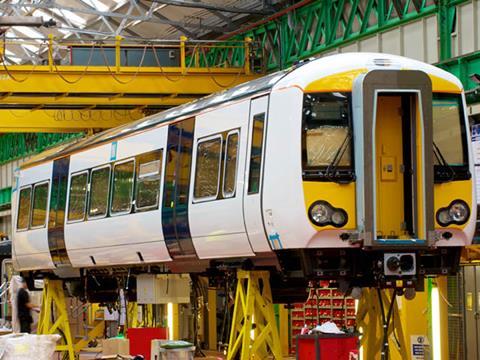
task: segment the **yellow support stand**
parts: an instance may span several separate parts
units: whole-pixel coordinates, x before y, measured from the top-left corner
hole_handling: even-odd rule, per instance
[[[47,335],[54,334],[58,331],[62,331],[66,344],[64,345],[57,345],[56,351],[64,352],[68,352],[69,360],[75,360],[74,346],[71,334],[67,308],[62,283],[62,281],[45,279],[44,284],[41,309],[38,326],[37,333]],[[56,318],[55,322],[52,325],[52,317]]]
[[[282,359],[282,348],[274,314],[268,271],[247,271],[239,270],[237,274],[237,286],[232,324],[230,335],[227,360],[236,359],[239,353],[240,355],[239,360],[260,359],[265,359],[268,355],[268,350],[270,350],[275,359]]]
[[[406,344],[404,333],[401,325],[399,309],[397,300],[393,304],[391,315],[394,321],[390,320],[387,328],[388,354],[382,354],[382,348],[384,337],[385,318],[392,300],[392,292],[387,290],[382,290],[380,300],[377,289],[371,288],[365,288],[358,306],[357,315],[357,326],[363,334],[360,341],[360,345],[363,349],[363,359],[409,359]],[[380,301],[381,300],[383,304],[383,309]]]

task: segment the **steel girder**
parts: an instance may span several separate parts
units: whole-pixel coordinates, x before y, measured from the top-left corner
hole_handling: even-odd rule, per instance
[[[282,16],[257,26],[252,29],[236,35],[228,40],[237,40],[250,37],[257,46],[255,57],[259,58],[266,56],[263,60],[267,71],[270,71],[287,67],[298,61],[347,44],[420,18],[437,14],[439,18],[439,30],[441,41],[441,59],[447,59],[451,53],[450,45],[452,28],[454,24],[455,6],[467,0],[327,0],[313,2],[288,12]],[[221,57],[219,49],[210,53],[212,57]]]

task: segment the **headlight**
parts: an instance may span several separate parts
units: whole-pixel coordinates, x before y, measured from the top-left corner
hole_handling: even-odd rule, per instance
[[[448,207],[442,208],[438,210],[436,215],[437,221],[441,226],[445,227],[451,224],[455,224],[460,225],[466,223],[469,218],[470,214],[470,210],[468,205],[465,201],[461,200],[453,200]]]
[[[342,227],[348,222],[348,218],[347,214],[343,209],[339,209],[335,208],[325,201],[315,201],[310,207],[308,212],[310,220],[316,225],[319,226],[333,225],[335,227]]]

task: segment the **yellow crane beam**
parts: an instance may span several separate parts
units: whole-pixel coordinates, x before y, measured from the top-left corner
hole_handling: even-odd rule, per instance
[[[0,132],[73,132],[88,129],[103,129],[113,127],[140,118],[147,113],[151,113],[192,101],[200,97],[217,92],[256,78],[262,75],[253,73],[250,68],[250,53],[251,41],[247,39],[237,44],[217,44],[188,42],[183,36],[179,42],[160,45],[144,44],[125,44],[118,36],[112,45],[106,45],[102,43],[91,43],[91,51],[97,51],[96,56],[105,55],[106,51],[115,52],[115,58],[105,59],[105,63],[92,65],[89,60],[84,64],[58,65],[53,55],[66,49],[72,52],[77,48],[90,49],[86,44],[67,44],[50,37],[44,41],[47,48],[47,58],[37,61],[43,65],[8,65],[3,52],[7,53],[9,45],[16,45],[14,40],[7,39],[0,42],[0,115],[3,119],[0,123]],[[139,65],[124,66],[123,54],[127,51],[142,49],[145,56],[146,50],[151,55],[161,50],[174,51],[179,55],[177,66],[150,66],[142,66],[143,57]],[[209,51],[217,50],[223,46],[225,55],[230,52],[236,56],[235,61],[224,58],[207,57]],[[111,111],[123,112],[121,116]],[[228,65],[232,63],[241,65]]]
[[[142,108],[128,110],[86,110],[47,110],[43,109],[29,110],[0,110],[0,133],[35,132],[63,133],[70,132],[77,132],[90,129],[95,129],[100,130],[118,126],[145,117]]]

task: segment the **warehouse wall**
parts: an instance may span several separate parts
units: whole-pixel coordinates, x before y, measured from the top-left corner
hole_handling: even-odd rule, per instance
[[[423,18],[417,21],[406,24],[385,32],[376,34],[370,37],[340,47],[332,51],[322,54],[324,56],[336,53],[355,52],[359,51],[364,52],[384,52],[408,57],[429,63],[435,63],[439,62],[439,38],[436,15]],[[477,0],[473,0],[469,2],[457,7],[457,18],[455,31],[452,34],[452,57],[456,57],[471,53],[480,50],[480,2]]]

